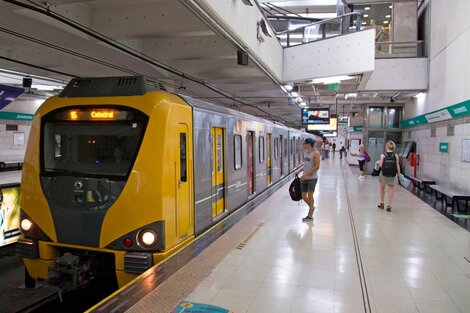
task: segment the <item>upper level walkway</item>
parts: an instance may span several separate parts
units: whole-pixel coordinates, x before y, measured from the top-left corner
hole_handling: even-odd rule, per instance
[[[307,214],[306,204],[292,202],[287,191],[287,184],[186,265],[166,280],[153,286],[165,269],[146,272],[140,280],[119,292],[110,300],[93,308],[92,312],[169,312],[184,300],[220,306],[237,313],[269,312],[273,313],[352,312],[409,313],[414,312],[457,313],[470,312],[470,233],[452,222],[408,191],[397,185],[392,212],[376,208],[379,201],[377,177],[369,177],[360,181],[357,177],[357,168],[349,166],[344,158],[340,160],[337,156],[322,161],[318,183],[315,193],[316,209],[314,222],[302,222],[301,218]]]

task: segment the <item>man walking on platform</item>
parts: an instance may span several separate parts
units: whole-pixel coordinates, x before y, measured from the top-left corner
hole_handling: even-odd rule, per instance
[[[317,174],[320,164],[320,154],[314,147],[316,141],[311,138],[306,138],[303,144],[305,150],[304,157],[304,162],[303,173],[300,178],[301,184],[302,199],[306,202],[309,207],[308,215],[301,220],[306,222],[313,221],[313,214],[315,209],[314,204],[314,199],[313,195],[318,178],[318,174]]]

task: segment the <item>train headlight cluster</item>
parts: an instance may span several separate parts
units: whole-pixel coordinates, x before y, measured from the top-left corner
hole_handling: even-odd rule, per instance
[[[157,242],[157,234],[152,230],[148,229],[144,229],[138,233],[137,240],[138,243],[141,247],[146,248],[151,248],[155,246]]]
[[[22,219],[20,224],[21,228],[24,232],[26,232],[30,231],[33,225],[32,221],[27,218],[23,218],[25,219]]]

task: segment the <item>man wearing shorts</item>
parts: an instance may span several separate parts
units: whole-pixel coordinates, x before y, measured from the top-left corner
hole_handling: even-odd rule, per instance
[[[302,197],[309,207],[308,215],[301,220],[306,222],[310,221],[313,221],[313,214],[315,209],[314,204],[314,199],[313,195],[318,178],[317,172],[319,168],[320,164],[320,154],[314,147],[316,141],[311,138],[306,138],[304,141],[303,146],[305,150],[304,157],[304,161],[303,174],[300,178],[301,182],[301,187]]]

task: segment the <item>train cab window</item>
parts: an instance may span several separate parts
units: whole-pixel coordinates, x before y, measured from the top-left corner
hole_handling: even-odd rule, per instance
[[[236,171],[242,167],[242,139],[241,135],[234,135],[234,167]]]
[[[51,112],[43,117],[41,128],[41,174],[48,176],[66,175],[100,177],[112,177],[118,179],[126,177],[130,172],[138,152],[148,120],[147,116],[139,111],[130,108],[122,109],[116,109],[115,111],[121,113],[120,117],[113,120],[95,120],[86,115],[88,111],[85,107],[82,111],[84,117],[74,120],[63,118],[70,109]]]
[[[259,138],[259,162],[262,163],[264,162],[265,158],[265,143],[264,138],[265,137],[261,136]]]
[[[187,180],[187,170],[186,153],[187,149],[186,138],[186,133],[180,133],[180,181],[182,182],[186,182]]]

